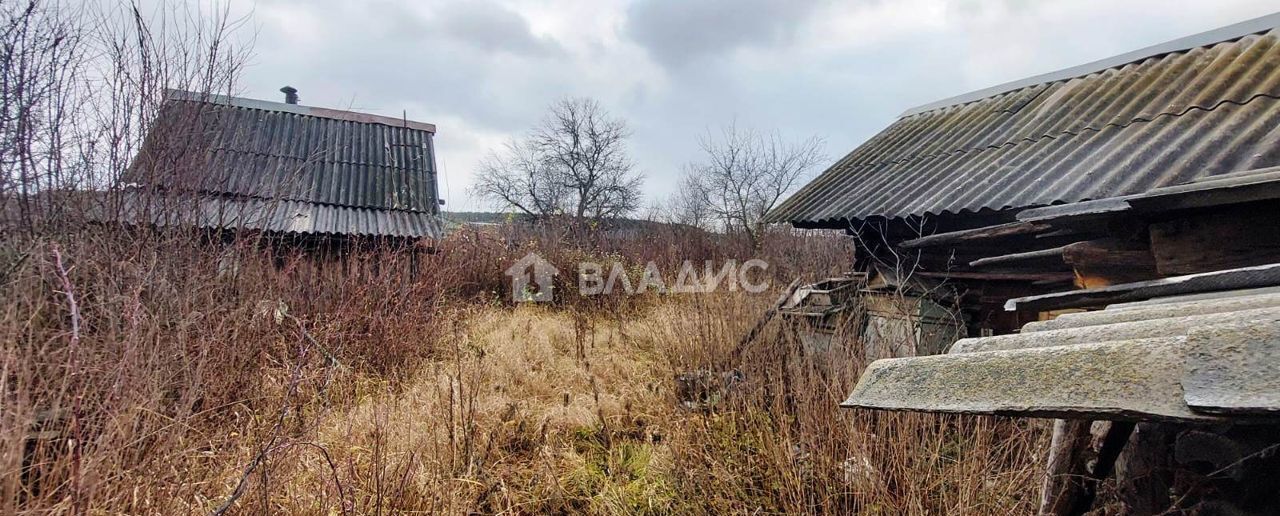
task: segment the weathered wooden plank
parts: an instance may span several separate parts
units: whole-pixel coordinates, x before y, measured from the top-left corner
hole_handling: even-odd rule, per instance
[[[1050,229],[1047,225],[1021,222],[1013,222],[997,225],[943,233],[925,236],[901,242],[898,246],[905,249],[911,249],[928,247],[951,246],[965,243],[1034,234]]]
[[[1158,278],[1155,263],[1145,243],[1113,238],[1107,238],[1073,243],[1064,247],[1063,256],[1064,261],[1072,266],[1076,273],[1077,286],[1083,288],[1093,288]]]
[[[1075,509],[1086,495],[1085,472],[1088,462],[1093,459],[1090,449],[1092,421],[1056,419],[1054,422],[1048,455],[1039,514],[1049,516],[1059,516],[1077,513]]]
[[[783,291],[773,305],[770,306],[757,320],[744,336],[740,339],[733,352],[734,361],[738,362],[747,346],[756,338],[763,329],[779,312],[788,302],[801,286],[801,278],[796,278]]]
[[[1120,454],[1134,429],[1134,423],[1130,422],[1055,420],[1039,515],[1076,516],[1085,514],[1092,508],[1099,484],[1110,475]]]
[[[987,257],[968,262],[970,267],[978,268],[1000,266],[1017,266],[1021,267],[1036,266],[1042,270],[1046,267],[1060,266],[1065,265],[1063,254],[1066,246],[1053,248]]]
[[[1124,269],[1155,270],[1155,261],[1146,245],[1139,242],[1126,241],[1118,239],[1098,239],[1073,243],[1063,247],[1062,252],[1065,262],[1079,268],[1104,269]]]
[[[1274,229],[1275,222],[1280,215],[1280,207],[1270,205],[1241,207],[1151,224],[1149,231],[1155,264],[1161,275],[1179,275],[1264,264],[1274,262],[1280,255],[1280,232]]]
[[[922,277],[967,280],[1008,281],[1037,282],[1049,282],[1068,281],[1072,279],[1072,274],[1067,272],[1057,273],[1052,272],[1046,273],[1013,273],[991,272],[969,272],[965,271],[945,272],[918,271],[912,274]]]
[[[1096,307],[1109,304],[1142,300],[1158,297],[1207,292],[1275,286],[1280,285],[1280,264],[1267,265],[1204,273],[1117,285],[1099,288],[1055,293],[1010,299],[1005,305],[1007,311],[1021,310],[1043,311],[1070,308]]]

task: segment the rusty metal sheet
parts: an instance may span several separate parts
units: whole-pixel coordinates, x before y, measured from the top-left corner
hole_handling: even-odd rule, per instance
[[[1185,378],[1183,384],[1186,402],[1195,410],[1209,413],[1229,415],[1267,414],[1272,415],[1280,414],[1280,321],[1221,324],[1192,330],[1187,338],[1188,353]]]
[[[1185,337],[1166,338],[1015,350],[878,360],[869,367],[843,406],[874,409],[1118,420],[1214,420],[1213,416],[1193,412],[1183,399],[1181,382],[1185,365]]]

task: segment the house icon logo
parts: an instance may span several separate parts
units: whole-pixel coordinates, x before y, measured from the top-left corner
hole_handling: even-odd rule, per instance
[[[512,301],[517,302],[552,302],[554,288],[553,277],[559,273],[558,269],[535,253],[529,253],[505,270],[505,274],[511,277],[512,293]]]

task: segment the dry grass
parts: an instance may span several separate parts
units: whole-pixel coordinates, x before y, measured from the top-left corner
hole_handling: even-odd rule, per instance
[[[1,317],[5,408],[0,433],[0,510],[7,513],[61,512],[208,513],[224,505],[235,513],[774,513],[827,512],[988,514],[1033,512],[1039,470],[1037,449],[1047,436],[1042,425],[995,419],[859,412],[835,409],[864,366],[855,341],[823,357],[807,354],[784,325],[774,324],[738,356],[734,346],[775,294],[648,295],[638,298],[582,298],[569,295],[557,305],[514,306],[501,302],[504,264],[534,249],[564,263],[579,258],[675,260],[680,243],[659,238],[636,245],[569,247],[560,239],[457,236],[438,254],[423,258],[427,273],[408,281],[398,253],[356,255],[340,271],[294,256],[277,270],[255,245],[242,246],[229,273],[227,250],[181,241],[146,242],[97,234],[79,240],[12,242],[6,256],[5,307]],[[683,371],[740,369],[746,378],[709,411],[678,408],[673,377]],[[786,278],[806,268],[825,274],[833,265],[791,262],[780,252],[775,273]],[[40,414],[57,414],[43,440],[27,441]],[[786,254],[840,259],[841,251],[818,247],[796,254],[797,239]],[[737,252],[707,242],[708,256]]]
[[[792,393],[779,392],[783,379],[748,375],[749,383],[714,412],[679,410],[671,376],[684,363],[729,350],[734,339],[691,343],[687,337],[706,327],[701,319],[722,316],[701,301],[669,300],[624,319],[582,317],[536,307],[486,308],[468,318],[467,326],[451,339],[457,345],[450,357],[429,367],[403,391],[375,389],[321,427],[315,439],[346,467],[350,507],[361,513],[385,510],[505,513],[585,512],[598,514],[681,513],[829,512],[989,514],[1034,512],[1038,468],[1034,451],[1044,437],[1043,427],[993,419],[861,413],[833,410],[845,389],[836,387],[855,367],[840,368],[822,379],[794,370]],[[270,497],[273,508],[295,513],[317,512],[332,505],[332,480],[314,454]],[[739,304],[744,313],[759,304],[740,299],[715,299],[715,306]],[[795,407],[790,412],[774,397],[790,398]]]
[[[1043,427],[993,419],[862,413],[835,409],[863,368],[856,342],[829,357],[807,356],[787,329],[775,324],[739,355],[735,344],[774,295],[580,297],[569,274],[559,277],[553,306],[512,307],[503,269],[528,252],[537,252],[568,273],[584,258],[639,273],[649,261],[673,276],[681,261],[765,258],[776,284],[842,272],[854,256],[843,237],[785,232],[766,234],[759,250],[738,238],[672,226],[652,227],[632,238],[615,238],[592,223],[453,232],[431,256],[373,245],[353,245],[341,253],[299,254],[291,241],[254,238],[260,235],[96,226],[83,220],[136,220],[93,207],[83,188],[121,186],[166,89],[233,93],[248,50],[234,36],[250,24],[214,3],[195,11],[187,2],[161,2],[155,11],[103,2],[100,9],[39,0],[0,4],[5,106],[18,106],[0,125],[0,301],[0,514],[373,513],[790,513],[829,512],[986,514],[1031,511]],[[741,369],[744,380],[711,410],[678,410],[672,380],[681,371]],[[199,145],[178,145],[156,162],[155,179],[179,180],[204,156]]]

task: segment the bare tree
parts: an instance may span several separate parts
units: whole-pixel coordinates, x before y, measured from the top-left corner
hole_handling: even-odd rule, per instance
[[[482,164],[473,190],[478,196],[533,216],[568,215],[578,218],[601,218],[626,216],[639,208],[642,180],[627,154],[626,141],[630,134],[623,120],[612,117],[593,99],[566,99],[553,104],[546,119],[522,140],[509,142],[502,151],[491,154]]]
[[[681,178],[678,188],[667,200],[664,207],[666,214],[665,218],[667,222],[687,225],[706,230],[714,229],[714,219],[711,208],[702,192],[703,185],[695,175],[688,174]]]
[[[759,245],[763,218],[783,198],[801,184],[815,165],[825,160],[822,140],[816,136],[797,142],[784,141],[778,133],[764,134],[751,129],[741,129],[734,123],[721,130],[718,138],[708,134],[699,140],[704,159],[687,165],[679,195],[685,199],[677,201],[689,219],[712,218],[729,231],[742,231],[753,246]]]
[[[546,159],[524,142],[513,140],[506,144],[501,153],[491,153],[481,164],[474,188],[477,194],[508,208],[514,208],[528,215],[541,216],[561,214],[569,196],[569,190],[551,169]]]
[[[77,2],[62,0],[21,0],[0,3],[0,216],[0,230],[12,225],[27,230],[61,220],[54,215],[84,212],[85,206],[70,206],[98,198],[72,193],[107,189],[117,184],[150,129],[168,88],[204,93],[231,93],[252,43],[240,35],[248,20],[233,16],[229,2],[213,2],[203,5],[177,1],[143,2]]]
[[[31,227],[35,208],[29,200],[37,191],[66,186],[71,180],[66,177],[63,159],[71,142],[70,127],[79,114],[74,97],[82,92],[82,85],[74,74],[84,67],[87,30],[79,21],[80,11],[69,6],[57,3],[30,0],[23,2],[0,3],[0,206],[5,206],[14,198],[22,226]]]

